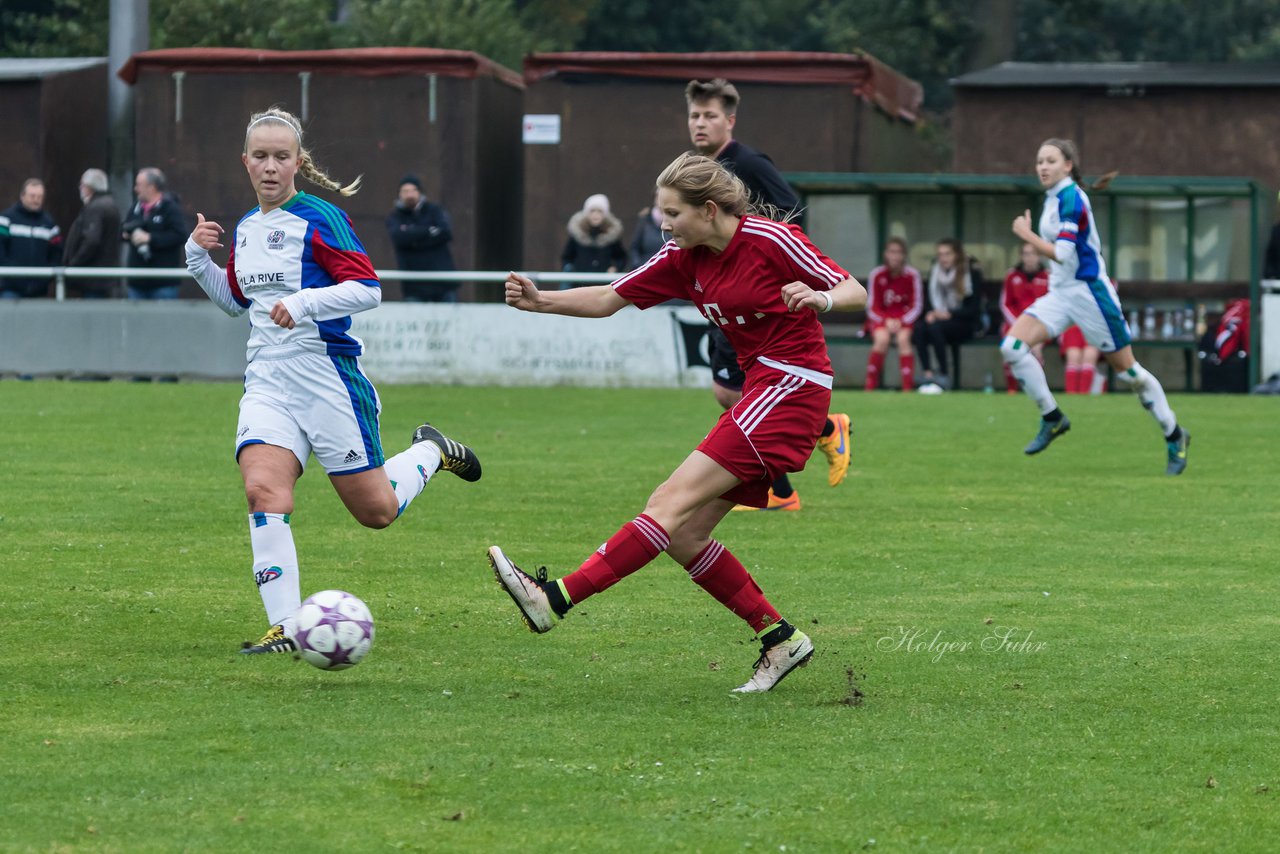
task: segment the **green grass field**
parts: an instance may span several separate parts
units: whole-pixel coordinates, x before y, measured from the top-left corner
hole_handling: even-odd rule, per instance
[[[396,526],[371,532],[351,521],[315,464],[300,483],[294,523],[306,592],[338,586],[367,600],[378,624],[373,653],[355,670],[327,674],[285,657],[243,659],[235,650],[266,627],[251,575],[246,513],[231,449],[238,386],[0,383],[0,527],[6,659],[0,681],[0,851],[810,851],[1273,850],[1280,829],[1276,641],[1280,626],[1277,404],[1273,399],[1182,396],[1172,402],[1194,437],[1187,475],[1167,479],[1158,428],[1128,395],[1066,399],[1075,429],[1036,459],[1020,454],[1037,423],[1026,399],[970,393],[931,397],[836,393],[855,423],[853,473],[841,488],[829,489],[820,455],[795,479],[805,504],[801,514],[731,514],[717,534],[750,568],[782,613],[810,633],[819,649],[811,665],[765,696],[731,696],[757,655],[748,628],[694,586],[666,557],[576,611],[549,636],[529,635],[489,573],[484,549],[497,542],[523,564],[567,572],[641,508],[650,491],[700,439],[717,413],[709,391],[384,387],[383,441],[393,453],[425,417],[478,448],[486,476],[473,486],[442,474]]]

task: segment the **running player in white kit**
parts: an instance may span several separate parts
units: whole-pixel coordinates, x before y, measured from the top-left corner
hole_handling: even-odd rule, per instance
[[[1117,379],[1129,385],[1158,423],[1165,438],[1167,455],[1166,474],[1179,475],[1185,470],[1190,436],[1178,423],[1159,380],[1136,361],[1132,351],[1130,333],[1114,288],[1107,275],[1091,204],[1080,182],[1075,145],[1070,140],[1048,139],[1040,146],[1036,159],[1036,175],[1047,193],[1038,231],[1033,230],[1029,210],[1014,220],[1012,231],[1050,261],[1049,291],[1017,318],[1001,344],[1002,357],[1022,387],[1039,408],[1042,419],[1038,433],[1023,451],[1029,455],[1043,451],[1053,440],[1070,430],[1070,420],[1059,410],[1033,349],[1076,324],[1088,343],[1100,350],[1113,369]]]
[[[242,159],[259,202],[233,229],[225,271],[210,258],[209,250],[222,247],[223,227],[201,216],[186,245],[188,269],[215,304],[232,316],[248,313],[250,324],[245,381],[235,442],[248,504],[254,576],[271,626],[259,642],[245,644],[243,654],[293,652],[293,616],[301,604],[297,556],[290,526],[295,484],[313,453],[353,517],[368,528],[384,528],[399,517],[441,467],[470,482],[481,478],[481,466],[474,452],[425,423],[414,432],[412,444],[398,455],[384,460],[378,425],[380,403],[375,389],[359,368],[363,342],[349,334],[351,314],[377,307],[382,299],[379,281],[347,215],[332,204],[297,190],[296,174],[326,188],[352,196],[359,181],[343,188],[315,165],[302,143],[302,124],[289,113],[274,108],[254,115],[247,126]]]

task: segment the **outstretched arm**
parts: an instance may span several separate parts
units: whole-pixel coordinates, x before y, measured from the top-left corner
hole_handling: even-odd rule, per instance
[[[513,272],[506,279],[505,300],[508,305],[524,311],[579,317],[603,317],[610,316],[630,303],[609,285],[591,286],[562,291],[540,291],[529,277]]]

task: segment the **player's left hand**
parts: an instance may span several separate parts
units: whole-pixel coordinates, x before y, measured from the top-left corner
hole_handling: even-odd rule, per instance
[[[797,311],[807,307],[819,312],[826,308],[826,299],[803,282],[795,281],[783,286],[781,292],[782,298],[789,311]]]
[[[279,326],[286,329],[293,329],[296,324],[288,309],[282,301],[277,301],[270,311],[269,315],[271,320]]]

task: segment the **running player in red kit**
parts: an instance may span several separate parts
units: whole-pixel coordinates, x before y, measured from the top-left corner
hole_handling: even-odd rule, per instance
[[[911,341],[913,325],[921,314],[924,302],[922,278],[918,270],[906,263],[907,244],[901,237],[890,237],[886,243],[883,253],[883,264],[873,269],[868,277],[867,326],[873,340],[866,373],[865,390],[874,391],[880,387],[884,362],[891,340],[897,341],[902,391],[914,390],[914,354]]]
[[[608,317],[632,303],[642,309],[676,298],[691,300],[736,348],[746,379],[741,400],[723,413],[708,435],[649,498],[643,513],[617,531],[575,571],[559,579],[549,580],[544,570],[530,577],[497,546],[489,549],[489,563],[533,632],[548,632],[571,608],[645,566],[664,551],[687,569],[692,580],[752,627],[762,646],[752,677],[735,691],[745,693],[768,691],[814,653],[810,637],[782,618],[741,563],[710,534],[736,503],[764,507],[770,485],[778,475],[802,470],[824,425],[831,397],[832,371],[818,312],[859,310],[866,304],[863,286],[816,248],[798,227],[752,215],[743,182],[709,157],[684,153],[665,169],[656,182],[664,228],[673,238],[644,265],[609,285],[562,291],[539,291],[528,277],[512,272],[506,283],[506,303],[522,310],[582,317]]]

